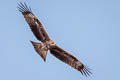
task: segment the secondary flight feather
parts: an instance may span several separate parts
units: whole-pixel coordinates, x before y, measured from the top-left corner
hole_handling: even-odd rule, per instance
[[[50,53],[57,58],[65,63],[69,65],[75,69],[81,72],[82,75],[88,76],[93,73],[90,72],[90,69],[84,65],[83,64],[82,62],[81,62],[76,58],[66,51],[61,48],[57,45],[56,44],[53,40],[52,41],[43,27],[43,25],[41,23],[33,13],[30,7],[29,7],[24,3],[19,3],[18,6],[18,10],[21,12],[29,26],[31,30],[35,36],[39,41],[42,41],[39,43],[31,41],[32,45],[33,45],[35,50],[41,57],[45,62],[46,60],[46,56],[49,49],[50,51]]]

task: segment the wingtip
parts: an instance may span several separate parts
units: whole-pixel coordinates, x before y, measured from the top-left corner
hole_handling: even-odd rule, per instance
[[[20,12],[25,13],[32,13],[32,12],[31,8],[27,6],[25,2],[24,3],[20,2],[19,2],[17,7]]]
[[[87,67],[85,65],[82,70],[85,76],[87,77],[92,75],[92,72],[89,70],[92,70]]]
[[[90,71],[91,69],[83,65],[83,67],[78,70],[80,71],[82,75],[87,77],[92,75],[92,72]]]

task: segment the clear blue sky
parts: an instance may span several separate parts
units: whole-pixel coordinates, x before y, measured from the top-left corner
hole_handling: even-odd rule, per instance
[[[120,80],[120,24],[120,0],[1,0],[0,3],[0,80]],[[48,52],[46,64],[43,60],[42,60],[38,54],[34,51],[33,47],[30,42],[30,40],[38,42],[30,30],[23,17],[16,7],[18,2],[26,2],[32,9],[34,13],[42,23],[44,26],[50,37],[61,47],[75,56],[86,65],[90,67],[92,70],[93,74],[92,76],[87,78],[81,75],[81,73],[65,64],[60,61],[53,56],[49,53]]]

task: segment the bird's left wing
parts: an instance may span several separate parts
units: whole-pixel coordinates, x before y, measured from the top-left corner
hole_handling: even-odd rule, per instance
[[[50,40],[49,36],[48,35],[43,27],[43,26],[40,22],[35,16],[32,12],[31,8],[29,7],[24,3],[20,3],[19,5],[18,3],[18,9],[23,15],[25,19],[29,25],[32,31],[38,40],[42,41],[42,42]]]
[[[53,55],[60,60],[67,64],[76,69],[82,73],[82,75],[88,76],[88,75],[92,74],[89,70],[89,68],[88,68],[81,63],[80,61],[70,54],[62,49],[56,45],[50,49],[51,54]]]

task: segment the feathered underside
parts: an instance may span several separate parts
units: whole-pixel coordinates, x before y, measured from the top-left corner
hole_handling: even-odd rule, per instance
[[[31,8],[29,7],[24,3],[20,3],[19,5],[18,3],[18,9],[23,15],[26,21],[29,25],[31,29],[31,30],[37,39],[43,43],[38,43],[31,41],[33,42],[31,42],[34,47],[34,48],[38,54],[42,57],[42,60],[43,58],[45,62],[46,58],[46,57],[48,50],[49,49],[52,55],[53,55],[60,60],[69,65],[75,69],[76,69],[82,73],[82,75],[88,76],[93,73],[90,72],[90,69],[88,68],[84,65],[77,59],[73,56],[59,47],[55,44],[54,47],[52,47],[49,45],[53,45],[52,43],[46,44],[46,42],[49,42],[51,40],[47,34],[45,30],[40,22],[35,16],[32,12]],[[49,47],[50,48],[46,47],[47,46],[49,46]]]
[[[53,55],[60,60],[67,64],[76,69],[82,73],[82,75],[89,76],[91,76],[89,75],[93,73],[90,72],[90,69],[84,65],[76,58],[67,52],[65,51],[61,48],[56,45],[56,46],[50,49],[51,54]]]

